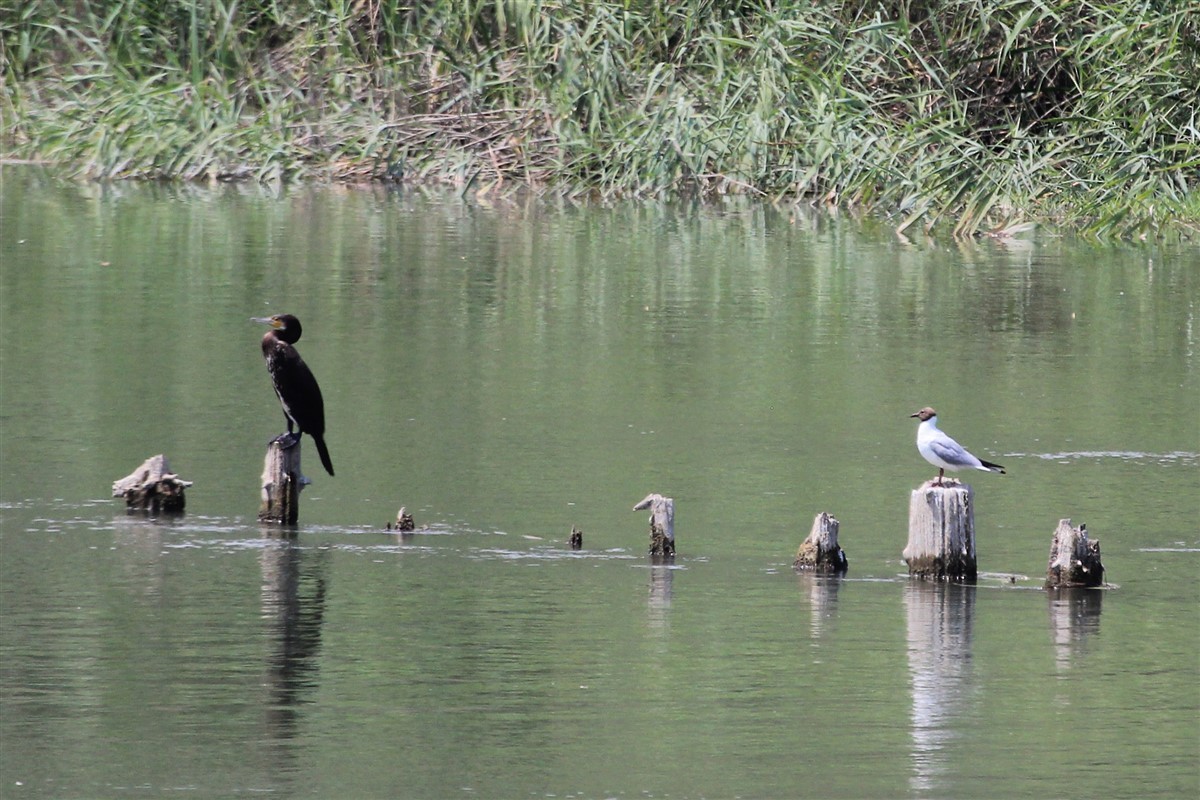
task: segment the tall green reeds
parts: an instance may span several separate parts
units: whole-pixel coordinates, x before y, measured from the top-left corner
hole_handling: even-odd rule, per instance
[[[964,235],[1042,220],[1071,223],[1114,235],[1148,235],[1165,228],[1196,230],[1200,212],[1195,190],[1200,180],[1200,0],[864,0],[813,2],[666,0],[572,3],[535,0],[77,0],[0,0],[5,90],[3,152],[9,158],[42,159],[80,176],[283,180],[312,177],[448,181],[465,187],[530,184],[575,194],[661,196],[734,192],[833,203],[891,215],[901,230],[942,225]]]

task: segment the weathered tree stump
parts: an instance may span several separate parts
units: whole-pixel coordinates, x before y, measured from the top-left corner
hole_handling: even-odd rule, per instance
[[[848,568],[848,562],[843,550],[839,546],[837,540],[839,525],[838,520],[826,512],[822,512],[816,516],[810,533],[800,546],[793,564],[795,570],[812,570],[818,572],[845,572]]]
[[[272,524],[295,525],[298,520],[299,498],[302,488],[312,482],[301,473],[301,444],[298,435],[294,437],[284,434],[269,443],[264,462],[262,477],[262,501],[258,515],[259,521]]]
[[[185,488],[191,486],[193,482],[183,480],[171,471],[165,455],[159,454],[145,460],[133,473],[113,483],[113,497],[124,497],[128,510],[145,511],[153,514],[164,513],[182,513],[185,508]]]
[[[675,556],[675,544],[673,528],[674,508],[674,503],[672,499],[653,492],[633,507],[634,511],[644,510],[649,508],[652,512],[649,518],[650,528],[650,541],[649,554],[653,556],[662,556],[671,557]]]
[[[1054,533],[1050,550],[1046,584],[1047,588],[1081,587],[1098,587],[1103,585],[1104,568],[1101,560],[1099,540],[1089,540],[1085,524],[1073,528],[1070,519],[1061,519]]]
[[[575,550],[580,550],[583,545],[583,532],[573,525],[568,542],[570,549]]]
[[[936,580],[974,581],[977,573],[973,510],[973,491],[970,486],[952,478],[944,478],[940,487],[932,479],[911,493],[908,542],[903,552],[903,557],[908,566],[910,576]]]
[[[415,531],[415,521],[413,516],[407,512],[406,507],[402,507],[398,510],[395,523],[388,522],[386,528],[390,530],[405,533]]]

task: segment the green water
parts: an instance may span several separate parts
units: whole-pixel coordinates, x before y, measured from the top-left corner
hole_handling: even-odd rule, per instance
[[[1200,247],[1087,243],[1045,233],[1023,242],[900,241],[884,226],[752,204],[579,206],[563,202],[373,189],[294,189],[276,197],[248,187],[74,186],[7,168],[0,196],[0,797],[488,797],[822,798],[1187,797],[1200,788]],[[291,311],[305,323],[299,349],[322,384],[335,479],[323,474],[307,441],[300,527],[294,540],[275,539],[255,522],[265,442],[284,428],[249,317]],[[916,452],[914,410],[937,407],[943,429],[1010,474],[974,476],[980,580],[976,587],[910,585],[903,562],[909,492],[934,473]],[[1068,516],[1100,540],[1110,589],[1052,596],[1041,590],[1053,528]],[[109,486],[158,452],[193,485],[181,520],[127,517]],[[851,571],[842,581],[793,574],[791,558],[820,510],[837,515]],[[651,490],[675,497],[678,556],[671,566],[648,561],[646,515],[629,509]],[[403,539],[383,529],[403,504],[423,529]],[[581,552],[563,546],[573,524],[585,531]]]

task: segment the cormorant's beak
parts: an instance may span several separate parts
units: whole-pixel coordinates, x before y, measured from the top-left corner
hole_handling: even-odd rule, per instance
[[[279,329],[283,327],[282,323],[278,318],[272,317],[259,318],[257,317],[251,317],[251,321],[267,325],[275,329]]]

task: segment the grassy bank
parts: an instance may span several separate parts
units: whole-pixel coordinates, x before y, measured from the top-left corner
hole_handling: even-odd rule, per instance
[[[745,192],[771,199],[812,199],[887,214],[901,227],[945,225],[966,234],[1031,221],[1057,221],[1119,236],[1200,230],[1200,109],[1200,0],[862,0],[815,2],[660,0],[573,3],[530,0],[242,0],[2,0],[4,157],[45,160],[79,176],[280,180],[311,178],[446,181],[471,188],[532,184],[574,194],[641,196]]]

